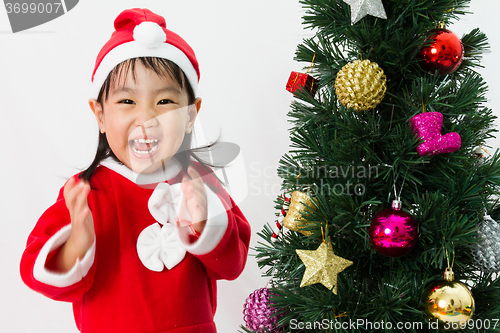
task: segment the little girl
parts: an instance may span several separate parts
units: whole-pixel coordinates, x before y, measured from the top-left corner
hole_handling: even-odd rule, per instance
[[[217,332],[213,320],[216,307],[216,279],[235,279],[243,270],[248,252],[250,228],[244,216],[207,166],[189,149],[193,125],[201,105],[201,100],[195,96],[200,73],[194,52],[182,38],[166,28],[165,19],[146,9],[124,10],[115,20],[115,31],[98,55],[92,79],[94,91],[89,103],[100,127],[99,142],[96,157],[88,169],[68,180],[59,193],[58,199],[40,218],[29,237],[21,262],[21,274],[24,282],[31,288],[55,300],[72,302],[76,324],[80,332],[167,332],[172,333]]]

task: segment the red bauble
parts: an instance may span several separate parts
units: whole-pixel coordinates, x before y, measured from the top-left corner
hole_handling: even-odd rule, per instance
[[[418,237],[418,226],[414,218],[409,214],[400,209],[400,201],[395,201],[392,208],[386,209],[375,216],[372,221],[369,230],[369,234],[373,247],[381,254],[388,257],[399,257],[407,254],[414,248],[417,243]]]
[[[455,71],[460,65],[463,59],[464,53],[464,48],[460,39],[452,32],[446,29],[436,29],[431,31],[432,34],[426,41],[432,40],[431,44],[424,47],[420,50],[417,56],[420,64],[423,69],[433,75],[436,71],[441,75],[446,75]]]

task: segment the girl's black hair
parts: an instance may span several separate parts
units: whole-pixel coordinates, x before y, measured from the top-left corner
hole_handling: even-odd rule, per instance
[[[161,58],[151,57],[139,57],[126,60],[115,67],[109,74],[103,84],[98,95],[97,102],[102,106],[109,94],[110,89],[116,84],[120,84],[121,80],[131,71],[135,81],[135,66],[138,61],[145,67],[153,71],[160,77],[166,77],[167,75],[178,83],[182,89],[186,89],[188,97],[188,105],[194,104],[196,98],[195,94],[184,73],[176,64],[169,60]],[[174,156],[180,163],[186,174],[192,158],[199,162],[209,172],[211,172],[210,168],[221,168],[224,166],[211,164],[199,157],[196,153],[205,153],[213,149],[219,141],[220,137],[214,142],[205,146],[195,148],[191,148],[192,132],[190,133],[185,135],[182,143],[178,151]],[[121,163],[112,151],[108,143],[105,133],[99,132],[98,145],[95,157],[90,166],[79,175],[79,178],[89,182],[92,175],[102,160],[111,157]]]

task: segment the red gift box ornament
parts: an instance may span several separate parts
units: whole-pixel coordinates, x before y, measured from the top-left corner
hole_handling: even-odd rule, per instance
[[[316,92],[318,80],[309,75],[305,73],[300,73],[292,71],[290,76],[286,85],[286,89],[294,94],[296,90],[301,90],[309,92],[313,98]]]
[[[307,74],[310,71],[314,64],[316,53],[314,53],[311,63],[308,69],[305,73],[300,73],[292,71],[286,85],[286,90],[287,90],[295,94],[295,91],[300,90],[308,92],[313,98],[315,94],[318,86],[318,80]]]

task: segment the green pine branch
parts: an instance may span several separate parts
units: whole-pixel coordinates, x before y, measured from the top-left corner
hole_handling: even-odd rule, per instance
[[[477,28],[462,37],[464,56],[461,66],[453,73],[446,76],[434,75],[421,70],[416,55],[440,20],[452,31],[452,23],[468,12],[470,0],[382,0],[388,20],[367,16],[351,26],[350,6],[341,0],[302,0],[304,25],[314,31],[314,37],[306,39],[297,48],[295,57],[318,82],[319,88],[315,96],[305,91],[297,92],[288,114],[290,121],[290,151],[281,158],[277,172],[282,179],[282,191],[289,194],[295,190],[306,192],[317,202],[315,211],[302,211],[304,229],[312,233],[309,237],[295,231],[284,230],[275,243],[271,242],[272,230],[268,224],[258,233],[260,241],[253,251],[264,275],[272,278],[272,302],[277,312],[280,332],[397,332],[393,329],[375,330],[367,324],[352,328],[291,327],[293,323],[317,323],[323,321],[340,324],[355,320],[415,323],[404,332],[435,332],[424,319],[422,298],[427,288],[441,278],[445,268],[452,262],[457,280],[466,281],[471,287],[476,303],[474,319],[492,322],[500,317],[500,282],[497,275],[485,272],[475,258],[477,227],[487,212],[496,220],[500,219],[500,153],[477,159],[474,149],[487,143],[499,131],[494,127],[495,115],[485,105],[488,87],[477,70],[481,65],[482,54],[489,49],[487,37]],[[356,59],[368,59],[382,67],[387,78],[387,90],[384,100],[372,110],[357,113],[339,103],[334,86],[338,71],[346,64]],[[368,229],[373,217],[383,209],[389,208],[397,191],[406,209],[419,223],[419,242],[414,250],[402,258],[387,258],[377,253],[371,245]],[[335,254],[355,263],[338,275],[337,296],[320,284],[299,287],[306,267],[295,253],[297,249],[315,250],[324,238],[331,241]],[[421,142],[412,132],[408,119],[424,111],[443,113],[442,133],[457,132],[461,138],[461,148],[457,152],[420,157],[415,149]],[[466,328],[460,332],[500,332],[500,322],[494,330]],[[283,205],[289,204],[279,195],[275,201],[278,216]]]

